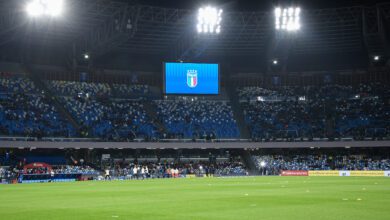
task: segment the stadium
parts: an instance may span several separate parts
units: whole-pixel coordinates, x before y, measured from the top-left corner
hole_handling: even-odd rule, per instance
[[[189,1],[121,0],[2,0],[0,7],[0,219],[99,219],[180,220],[294,219],[345,220],[367,219],[380,220],[390,219],[390,2],[382,0],[347,0],[343,1],[307,0],[240,1],[204,0]]]

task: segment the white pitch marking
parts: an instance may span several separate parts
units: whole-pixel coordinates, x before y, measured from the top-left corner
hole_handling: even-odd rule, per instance
[[[361,201],[362,199],[361,198],[357,198],[357,201]]]
[[[247,196],[250,194],[247,193],[243,195]]]
[[[341,200],[345,201],[348,201],[348,198],[344,198]]]
[[[119,216],[113,215],[112,218],[119,218]]]

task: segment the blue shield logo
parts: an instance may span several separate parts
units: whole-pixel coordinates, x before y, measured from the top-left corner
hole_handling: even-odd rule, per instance
[[[198,82],[198,75],[197,70],[187,70],[187,85],[191,88],[195,88],[197,86]]]

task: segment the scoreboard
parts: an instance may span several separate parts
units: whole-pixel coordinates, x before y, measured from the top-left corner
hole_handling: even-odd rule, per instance
[[[219,95],[219,64],[193,63],[176,63],[168,62],[164,64],[164,69],[163,73],[164,83],[163,87],[164,89],[164,93],[168,95]]]

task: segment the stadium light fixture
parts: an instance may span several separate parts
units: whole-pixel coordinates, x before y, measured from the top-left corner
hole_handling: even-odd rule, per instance
[[[64,0],[31,0],[27,3],[26,7],[26,11],[29,16],[34,17],[48,16],[52,17],[56,17],[62,14],[63,10],[64,2]]]
[[[261,161],[260,164],[261,167],[265,167],[266,166],[266,162],[265,161]]]
[[[87,54],[84,54],[84,59],[87,59],[85,60],[89,59],[89,54],[85,53]]]
[[[380,56],[376,55],[373,57],[374,61],[379,61],[380,60]]]
[[[278,59],[277,61],[276,59],[271,62],[275,65],[279,64],[278,63]]]
[[[258,96],[257,99],[257,101],[261,101],[262,102],[266,100],[261,96]]]
[[[275,23],[275,29],[278,30],[291,32],[292,31],[296,31],[300,29],[301,28],[300,19],[301,9],[300,7],[296,7],[282,8],[278,7],[274,9]]]
[[[199,33],[214,34],[219,34],[221,31],[221,27],[222,15],[223,11],[224,10],[215,8],[215,7],[208,6],[206,7],[199,8],[198,15],[197,20],[198,18],[197,28],[197,32]]]

